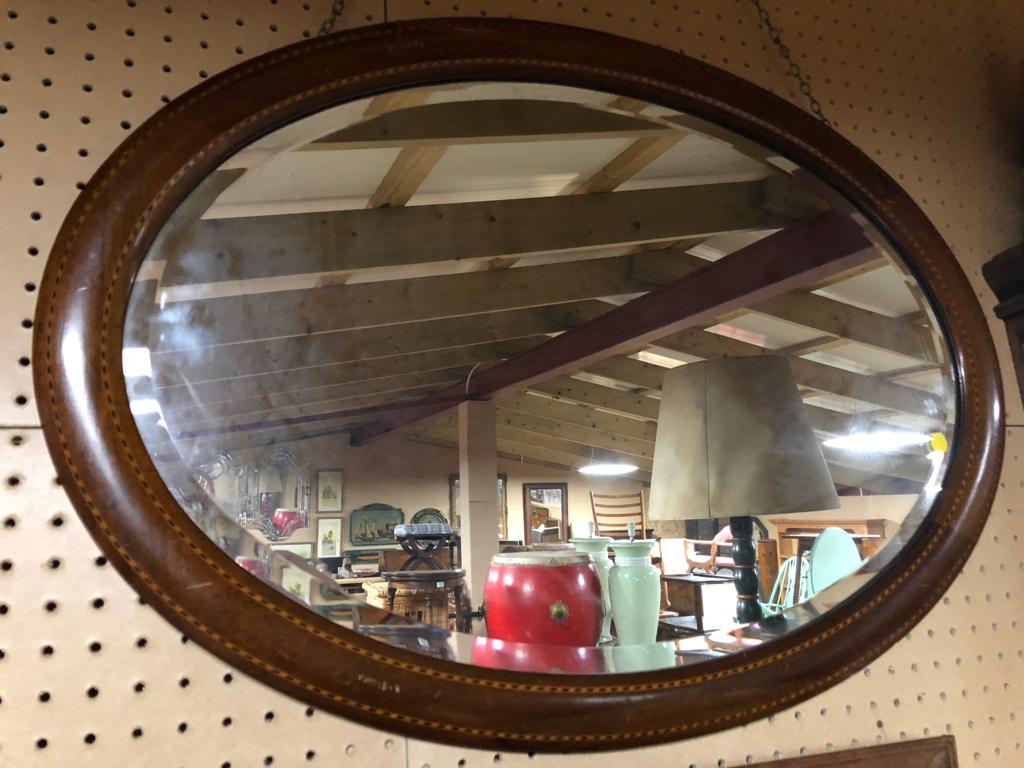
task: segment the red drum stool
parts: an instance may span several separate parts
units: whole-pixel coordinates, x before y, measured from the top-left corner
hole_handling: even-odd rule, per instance
[[[587,554],[574,552],[546,552],[531,551],[495,555],[492,559],[484,594],[488,637],[506,641],[550,645],[595,646],[599,639],[603,615],[603,605],[599,577]]]

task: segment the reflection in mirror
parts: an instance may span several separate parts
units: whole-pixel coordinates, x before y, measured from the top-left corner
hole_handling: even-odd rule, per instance
[[[925,293],[885,239],[816,178],[769,150],[695,117],[615,94],[528,83],[464,83],[403,91],[338,106],[279,129],[237,153],[198,186],[165,224],[136,278],[125,329],[124,374],[137,423],[158,470],[186,512],[238,565],[333,622],[416,652],[492,668],[566,673],[624,673],[697,663],[770,641],[815,620],[900,556],[940,490],[957,415],[946,345]]]

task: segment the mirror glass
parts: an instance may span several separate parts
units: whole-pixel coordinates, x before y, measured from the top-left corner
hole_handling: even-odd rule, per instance
[[[691,115],[620,95],[542,84],[469,82],[392,92],[335,107],[290,124],[243,148],[193,190],[161,229],[136,277],[126,322],[123,369],[135,419],[155,465],[188,516],[239,566],[336,624],[415,651],[468,664],[536,672],[612,674],[694,664],[766,643],[820,618],[901,555],[941,489],[957,418],[947,345],[925,291],[888,241],[821,180],[769,149]]]

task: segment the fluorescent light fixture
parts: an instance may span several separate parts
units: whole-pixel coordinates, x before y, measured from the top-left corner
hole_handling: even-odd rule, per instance
[[[129,401],[130,411],[135,416],[139,416],[151,414],[158,414],[162,417],[162,413],[160,404],[157,400],[150,398]]]
[[[144,347],[127,347],[122,349],[122,361],[123,373],[126,378],[139,377],[143,377],[152,378],[152,369],[149,349]]]
[[[824,447],[836,448],[860,452],[890,452],[909,447],[928,444],[932,439],[932,435],[905,431],[878,430],[867,432],[856,432],[841,436],[828,439],[823,442]]]
[[[638,466],[626,463],[592,463],[587,465],[581,466],[578,470],[580,474],[599,476],[619,476],[633,473],[637,471]]]

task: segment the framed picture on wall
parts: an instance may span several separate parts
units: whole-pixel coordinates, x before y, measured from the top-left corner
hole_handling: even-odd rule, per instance
[[[308,604],[310,601],[310,593],[311,575],[298,568],[291,566],[286,566],[282,569],[281,580],[281,586],[289,593],[293,595],[303,602]]]
[[[317,559],[340,557],[341,552],[342,517],[317,518]]]
[[[313,543],[297,543],[295,544],[272,544],[270,548],[274,551],[280,551],[289,552],[306,559],[312,559],[313,553]]]
[[[343,472],[339,470],[318,470],[317,475],[317,512],[341,512],[343,508],[342,504],[343,496]]]

